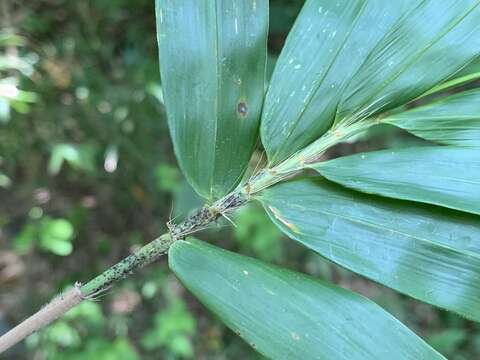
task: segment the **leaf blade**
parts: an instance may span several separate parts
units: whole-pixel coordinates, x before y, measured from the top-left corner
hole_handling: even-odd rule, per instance
[[[256,142],[265,81],[266,49],[266,37],[268,26],[268,2],[231,0],[222,2],[185,0],[156,0],[158,42],[159,46],[161,77],[169,127],[178,161],[190,184],[203,196],[210,199],[224,195],[238,183],[245,170]]]
[[[480,3],[476,0],[448,1],[440,7],[435,0],[420,1],[406,0],[387,3],[383,1],[349,1],[333,2],[318,0],[307,0],[288,38],[277,64],[266,96],[261,125],[261,138],[267,152],[270,165],[274,165],[314,141],[333,125],[344,123],[352,123],[404,104],[420,96],[432,88],[450,78],[480,54],[480,24],[476,20],[480,14]]]
[[[320,282],[301,274],[272,266],[253,259],[229,252],[195,240],[177,241],[171,248],[169,254],[170,267],[182,281],[204,304],[221,317],[224,322],[264,355],[277,359],[306,358],[331,359],[371,359],[382,358],[387,355],[396,359],[412,359],[423,358],[434,359],[442,357],[400,323],[375,304],[360,296],[327,283]],[[381,344],[375,341],[379,337],[383,338]],[[369,326],[372,322],[376,326]]]
[[[276,163],[319,137],[332,125],[339,99],[349,80],[355,73],[369,52],[385,32],[382,28],[389,28],[406,9],[405,1],[399,1],[388,5],[395,7],[386,12],[386,8],[374,2],[341,0],[335,3],[328,1],[308,0],[305,4],[292,29],[276,65],[269,88],[266,95],[261,125],[261,137],[271,163]],[[366,27],[371,31],[361,31],[362,27]],[[352,57],[353,49],[357,55]]]
[[[365,193],[376,194],[393,198],[427,203],[476,214],[480,214],[480,153],[478,148],[462,148],[433,146],[391,150],[377,151],[352,155],[314,164],[308,166],[332,181]]]
[[[453,311],[473,320],[480,321],[480,286],[477,280],[480,275],[480,244],[474,242],[480,231],[480,224],[476,216],[426,205],[394,200],[363,194],[347,189],[322,178],[297,180],[278,185],[264,192],[259,198],[273,222],[289,237],[327,258],[348,269],[403,293],[436,306]]]
[[[460,93],[439,101],[407,111],[389,116],[383,119],[382,122],[396,126],[424,139],[443,144],[460,146],[475,147],[480,147],[480,89]]]
[[[477,20],[480,15],[480,2],[476,0],[468,0],[460,1],[448,0],[439,7],[437,2],[432,0],[417,3],[407,15],[401,19],[372,51],[371,55],[352,80],[339,107],[338,114],[339,119],[349,118],[368,107],[368,116],[406,104],[437,85],[447,80],[477,57],[480,53],[480,25]]]

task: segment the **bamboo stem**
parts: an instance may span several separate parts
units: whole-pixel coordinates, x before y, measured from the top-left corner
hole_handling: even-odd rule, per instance
[[[72,288],[64,293],[57,296],[49,303],[34,314],[12,329],[0,337],[0,354],[7,350],[33,333],[48,325],[82,302],[93,298],[102,292],[109,289],[112,284],[120,280],[142,267],[154,261],[167,251],[170,246],[174,241],[169,234],[165,234],[147,244],[135,253],[127,257],[90,281],[82,286],[78,283]]]
[[[144,266],[154,261],[167,251],[170,246],[174,241],[169,234],[165,234],[147,244],[135,253],[122,260],[96,277],[92,280],[80,287],[81,294],[86,298],[94,297],[98,293],[107,289],[114,283],[120,280]]]
[[[365,121],[331,131],[299,152],[272,168],[263,169],[252,178],[243,186],[210,205],[199,209],[181,223],[177,225],[168,222],[169,233],[161,236],[144,246],[138,251],[122,260],[84,285],[77,284],[64,294],[56,297],[49,304],[5,334],[0,337],[0,353],[8,349],[34,332],[46,326],[83,301],[92,299],[108,289],[116,282],[133,273],[140,268],[154,261],[167,252],[170,246],[177,240],[206,228],[221,216],[244,205],[257,193],[302,171],[311,162],[317,161],[319,157],[326,149],[363,131],[373,125],[373,121]]]
[[[28,318],[5,334],[0,337],[0,353],[5,351],[36,331],[46,326],[60,317],[69,310],[84,300],[80,290],[80,286],[76,284],[73,288],[58,296],[36,313]]]

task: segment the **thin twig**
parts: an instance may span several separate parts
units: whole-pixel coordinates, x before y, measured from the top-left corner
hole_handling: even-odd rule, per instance
[[[144,246],[138,251],[124,259],[101,274],[83,286],[78,283],[71,289],[64,293],[56,297],[49,303],[33,315],[0,337],[0,353],[4,352],[33,333],[48,325],[57,319],[84,300],[92,300],[100,296],[111,288],[112,284],[118,281],[142,267],[157,259],[166,252],[174,240],[173,240],[169,234],[165,234]]]
[[[133,273],[138,269],[154,261],[167,251],[174,242],[196,232],[209,227],[221,216],[231,221],[227,214],[246,204],[254,194],[277,183],[296,175],[306,167],[306,161],[317,155],[333,145],[367,128],[373,124],[368,123],[354,126],[347,132],[338,137],[331,138],[327,136],[309,145],[305,149],[271,169],[264,169],[253,175],[243,187],[230,193],[210,206],[206,206],[198,210],[189,216],[180,224],[176,225],[170,220],[167,224],[170,233],[163,235],[144,246],[138,251],[119,262],[83,286],[76,284],[74,288],[56,298],[43,308],[7,333],[0,337],[0,354],[34,332],[48,325],[84,300],[92,300],[103,294],[111,288],[114,283]]]
[[[1,353],[13,346],[31,334],[48,325],[60,317],[68,311],[83,301],[84,298],[80,290],[80,284],[75,284],[75,286],[63,294],[61,294],[56,297],[49,303],[36,313],[0,337],[0,353]]]

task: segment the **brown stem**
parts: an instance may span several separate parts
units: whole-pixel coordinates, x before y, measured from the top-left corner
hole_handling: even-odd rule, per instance
[[[1,353],[13,346],[31,334],[56,320],[68,311],[84,300],[80,290],[80,285],[76,285],[64,293],[57,296],[48,304],[36,313],[0,337],[0,353]]]

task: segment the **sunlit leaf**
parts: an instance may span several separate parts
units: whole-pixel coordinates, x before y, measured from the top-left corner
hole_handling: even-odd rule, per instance
[[[48,166],[48,172],[52,175],[57,175],[60,171],[64,162],[66,162],[74,168],[90,172],[95,171],[95,158],[97,149],[95,145],[87,143],[81,144],[71,144],[66,143],[62,144],[56,144],[52,147],[51,154]]]
[[[7,175],[0,171],[0,188],[8,188],[12,185],[12,181]]]
[[[39,236],[40,246],[45,250],[51,251],[53,253],[60,256],[65,256],[70,254],[73,250],[72,242],[74,230],[72,225],[67,219],[54,219],[46,218],[42,220],[39,231]]]
[[[7,98],[1,97],[0,95],[0,123],[7,123],[10,119],[10,104]]]

